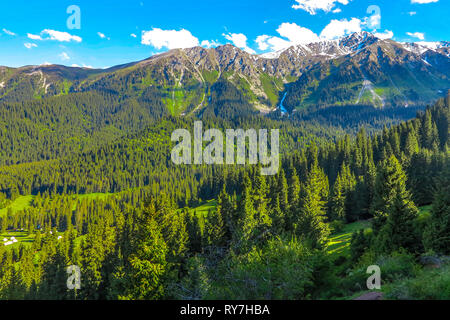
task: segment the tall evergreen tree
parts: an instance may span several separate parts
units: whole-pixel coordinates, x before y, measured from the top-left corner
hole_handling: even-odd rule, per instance
[[[378,249],[382,252],[390,253],[398,250],[402,248],[414,252],[417,248],[417,244],[419,240],[417,236],[414,224],[414,220],[416,219],[418,210],[410,198],[410,194],[404,190],[401,189],[401,186],[397,186],[396,194],[392,202],[387,211],[387,217],[386,222],[381,229],[377,239],[377,243]]]
[[[448,168],[440,182],[434,196],[434,200],[432,204],[431,214],[429,223],[424,232],[424,244],[426,249],[435,251],[435,252],[443,254],[450,254],[450,171]]]
[[[155,201],[151,200],[139,218],[136,232],[133,242],[133,252],[128,259],[129,266],[125,273],[126,281],[126,290],[124,294],[118,297],[125,299],[141,299],[150,300],[163,298],[165,293],[163,280],[168,268],[166,258],[169,252],[168,246],[164,240],[161,229],[158,225],[156,219],[157,214]]]
[[[307,179],[300,198],[300,204],[294,218],[295,220],[295,233],[310,243],[311,247],[320,249],[325,247],[327,238],[330,233],[330,229],[326,221],[326,201],[328,197],[329,188],[328,184],[328,180],[323,171],[318,165],[317,157],[316,157],[307,175]]]
[[[371,212],[374,217],[373,227],[375,233],[378,233],[383,225],[385,224],[390,208],[393,204],[396,197],[399,192],[403,194],[406,193],[406,176],[399,162],[395,156],[391,155],[388,159],[382,161],[377,168],[377,174],[374,189],[374,196],[371,207]]]

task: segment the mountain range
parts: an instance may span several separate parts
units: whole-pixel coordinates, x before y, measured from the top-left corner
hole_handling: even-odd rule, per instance
[[[93,91],[116,95],[122,99],[142,97],[149,90],[157,94],[169,112],[174,115],[184,115],[203,112],[211,100],[216,83],[225,83],[234,87],[252,108],[266,114],[277,109],[283,100],[283,110],[290,112],[316,107],[322,108],[346,105],[372,105],[378,108],[391,107],[407,107],[413,105],[425,105],[445,95],[450,86],[450,42],[426,43],[404,43],[378,38],[369,32],[360,32],[335,40],[295,45],[281,51],[257,55],[250,54],[230,44],[208,49],[198,47],[171,50],[140,61],[105,69],[93,69],[55,65],[26,66],[18,68],[0,67],[0,102],[18,102],[82,92]]]

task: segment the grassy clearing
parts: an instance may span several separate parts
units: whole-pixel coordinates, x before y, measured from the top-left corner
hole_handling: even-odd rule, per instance
[[[327,251],[332,254],[342,254],[347,255],[350,245],[352,234],[362,229],[370,229],[370,221],[366,220],[364,221],[359,221],[345,225],[343,231],[337,233],[330,236],[328,244]],[[431,205],[419,207],[419,215],[418,220],[426,219],[430,215]]]
[[[419,207],[419,216],[424,216],[429,215],[432,207],[431,205],[429,205],[425,206]]]
[[[215,209],[217,205],[217,201],[213,199],[214,200],[209,200],[197,207],[189,209],[189,213],[192,214],[196,213],[198,218],[199,218],[199,224],[201,232],[203,235],[205,224],[205,219],[210,211],[212,212],[216,210]]]
[[[7,246],[5,247],[10,248],[16,246],[17,246],[22,243],[23,244],[29,246],[33,243],[34,239],[34,234],[30,234],[26,231],[13,231],[11,230],[4,233],[0,234],[0,245],[3,245],[3,239],[6,238],[10,241],[11,237],[14,237],[19,241],[17,242]]]
[[[362,229],[366,229],[370,227],[370,222],[367,220],[363,221],[359,221],[345,225],[343,231],[335,234],[331,235],[328,241],[328,245],[327,250],[330,254],[341,254],[345,255],[348,254],[350,243],[352,236],[352,234]]]
[[[10,204],[4,208],[0,210],[0,216],[6,215],[8,211],[8,209],[11,209],[13,213],[17,212],[18,211],[23,210],[31,205],[31,203],[34,197],[33,195],[28,195],[26,196],[20,196],[17,198]]]
[[[0,210],[0,217],[7,214],[9,208],[14,213],[28,208],[31,206],[32,202],[35,197],[34,195],[27,195],[25,196],[20,196],[14,200],[14,201],[4,208]],[[109,193],[91,193],[89,194],[83,194],[73,195],[73,199],[84,200],[82,199],[97,200],[105,200],[109,196],[113,194]]]
[[[193,212],[195,211],[198,215],[205,216],[207,215],[210,210],[214,212],[217,205],[217,201],[213,199],[214,200],[209,200],[197,207],[193,208],[188,211]]]

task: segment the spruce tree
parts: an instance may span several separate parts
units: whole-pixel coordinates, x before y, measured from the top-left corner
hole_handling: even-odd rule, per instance
[[[406,193],[406,176],[401,166],[396,157],[392,155],[387,159],[380,163],[377,169],[377,174],[374,187],[374,195],[371,207],[371,212],[374,217],[373,227],[375,233],[378,233],[383,225],[385,224],[390,208],[393,204],[396,197],[397,193]]]
[[[378,249],[382,252],[390,253],[394,251],[397,251],[403,248],[411,252],[414,252],[418,244],[418,239],[416,235],[416,231],[414,225],[414,220],[416,219],[418,210],[412,201],[411,201],[409,193],[401,189],[400,185],[396,187],[396,193],[391,205],[389,207],[387,211],[387,217],[386,222],[381,229],[377,239],[377,243]]]
[[[126,282],[126,293],[119,298],[132,299],[138,299],[149,300],[164,298],[164,288],[163,279],[167,271],[168,267],[166,259],[169,250],[167,245],[164,240],[161,229],[158,225],[155,217],[157,214],[155,201],[152,200],[138,219],[138,223],[136,232],[133,242],[133,252],[130,256],[128,262],[129,266],[125,272]]]
[[[307,175],[307,179],[300,198],[300,205],[295,215],[295,233],[310,243],[311,247],[321,249],[325,247],[328,235],[330,234],[330,229],[326,221],[326,201],[328,197],[328,180],[323,171],[318,165],[317,156],[313,161],[311,168]]]
[[[450,254],[450,170],[447,169],[446,173],[438,185],[437,191],[435,192],[434,199],[432,206],[430,220],[428,225],[424,232],[424,245],[427,250],[432,250],[441,254]]]

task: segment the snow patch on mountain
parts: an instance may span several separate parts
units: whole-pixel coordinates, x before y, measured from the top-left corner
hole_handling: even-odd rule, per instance
[[[381,40],[370,33],[363,31],[346,36],[339,39],[318,41],[307,44],[298,44],[278,51],[261,54],[259,57],[269,59],[278,59],[282,54],[286,54],[289,57],[299,56],[303,57],[310,56],[323,56],[332,59],[351,54],[356,53],[368,46],[376,42]]]
[[[404,49],[419,55],[421,55],[427,51],[429,50],[436,51],[439,49],[444,48],[449,48],[450,46],[450,42],[446,41],[435,42],[431,42],[419,41],[421,42],[416,42],[412,43],[406,42],[401,43]]]

